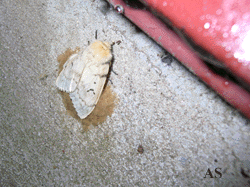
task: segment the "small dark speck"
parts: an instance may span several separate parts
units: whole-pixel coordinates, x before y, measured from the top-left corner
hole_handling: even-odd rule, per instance
[[[117,43],[116,44],[118,45],[122,42],[119,40],[115,42]]]
[[[250,176],[247,174],[245,172],[243,168],[241,168],[241,173],[244,178],[250,178]]]
[[[87,92],[92,91],[94,92],[94,89],[91,89],[87,90]]]
[[[97,41],[97,35],[98,37],[97,29],[95,32],[95,38]]]
[[[218,162],[217,158],[216,160],[215,158],[214,162]]]
[[[93,83],[96,84],[96,82]]]
[[[164,53],[166,54],[162,55],[161,59],[162,63],[164,63],[168,65],[169,67],[171,65],[174,59],[174,57],[169,53]]]
[[[144,151],[144,150],[141,144],[140,146],[139,144],[137,152],[138,151],[141,155]]]

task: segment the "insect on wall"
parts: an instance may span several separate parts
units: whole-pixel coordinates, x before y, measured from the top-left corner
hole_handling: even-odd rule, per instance
[[[84,130],[88,130],[91,124],[95,126],[102,123],[106,120],[107,116],[111,116],[114,108],[117,101],[115,93],[112,92],[111,87],[106,81],[106,78],[109,71],[109,66],[108,61],[113,57],[108,53],[112,51],[102,50],[109,46],[104,43],[99,41],[96,41],[93,43],[84,50],[82,50],[78,47],[73,52],[71,49],[67,49],[63,54],[59,55],[58,59],[59,65],[59,75],[56,84],[59,89],[63,99],[63,102],[68,114],[75,118],[83,124]],[[102,59],[106,57],[106,59]]]

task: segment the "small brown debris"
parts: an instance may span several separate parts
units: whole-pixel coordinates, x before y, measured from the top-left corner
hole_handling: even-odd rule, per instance
[[[118,45],[122,42],[119,40],[115,42],[117,43],[116,44]]]
[[[138,149],[138,151],[141,155],[144,151],[144,150],[141,144],[140,146],[139,144]]]

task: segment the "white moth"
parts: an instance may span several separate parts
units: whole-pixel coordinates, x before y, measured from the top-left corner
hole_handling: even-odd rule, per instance
[[[94,109],[98,101],[103,89],[109,69],[112,56],[111,49],[111,45],[106,42],[96,41],[93,43],[84,50],[80,50],[78,54],[73,54],[66,62],[63,67],[63,69],[56,80],[56,84],[59,89],[68,93],[69,93],[70,97],[79,117],[82,119],[86,118]]]

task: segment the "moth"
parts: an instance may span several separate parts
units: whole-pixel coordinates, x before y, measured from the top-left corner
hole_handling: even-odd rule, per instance
[[[59,75],[56,81],[56,85],[59,89],[68,93],[79,117],[82,119],[86,118],[94,109],[99,99],[103,89],[109,70],[112,58],[111,45],[107,42],[95,41],[84,50],[80,50],[77,54],[73,54],[66,62],[63,67],[63,69]]]

